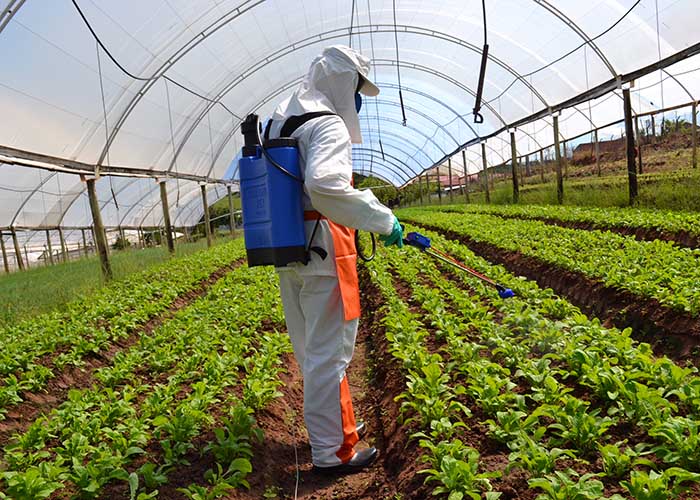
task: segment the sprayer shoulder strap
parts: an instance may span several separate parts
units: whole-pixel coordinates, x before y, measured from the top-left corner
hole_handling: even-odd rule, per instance
[[[292,116],[286,119],[280,132],[280,137],[289,137],[300,127],[307,122],[314,119],[324,116],[333,116],[337,114],[329,111],[319,111],[317,112],[311,112],[300,115]],[[268,141],[272,122],[272,120],[269,120],[264,131],[264,139]]]

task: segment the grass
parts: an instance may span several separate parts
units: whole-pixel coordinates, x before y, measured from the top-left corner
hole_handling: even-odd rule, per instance
[[[97,255],[51,266],[33,268],[25,271],[0,276],[0,327],[11,324],[23,319],[58,309],[63,305],[85,295],[89,294],[104,286]],[[170,259],[167,248],[161,247],[142,249],[132,249],[120,251],[111,250],[111,260],[115,281]],[[206,249],[206,239],[201,239],[192,243],[176,243],[176,257],[186,255]],[[215,244],[227,242],[229,237],[217,237]]]

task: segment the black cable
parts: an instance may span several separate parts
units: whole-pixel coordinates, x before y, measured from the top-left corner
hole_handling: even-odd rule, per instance
[[[349,33],[349,47],[353,48],[352,47],[352,35],[354,22],[355,8],[355,0],[352,1],[351,12],[351,19]]]
[[[258,138],[258,142],[261,150],[263,154],[267,161],[284,174],[298,182],[303,184],[304,180],[290,172],[284,167],[274,160],[269,154],[266,147],[264,145],[262,138],[260,134],[260,127],[256,124],[256,129]]]
[[[484,119],[480,112],[482,104],[483,87],[485,79],[489,47],[487,37],[487,30],[486,7],[485,0],[482,0],[483,24],[484,40],[478,84],[475,99],[475,103],[473,111],[475,123],[483,123]]]
[[[402,122],[403,126],[406,126],[407,122],[402,92],[402,88],[400,70],[400,62],[399,52],[398,37],[396,15],[396,0],[393,0],[392,4],[393,6],[393,22],[394,28],[395,48],[396,52],[397,72],[397,76],[399,91],[399,96],[401,108],[402,116]]]
[[[372,250],[370,256],[364,255],[361,249],[360,243],[359,230],[355,229],[355,245],[357,254],[359,258],[365,262],[370,262],[375,258],[376,254],[376,239],[374,234],[370,232]]]
[[[135,75],[125,68],[113,55],[101,40],[89,22],[79,6],[76,0],[72,0],[72,3],[95,40],[104,51],[113,63],[124,73],[131,78],[140,81],[148,82],[158,79],[154,76],[148,77],[143,77]],[[208,102],[221,105],[225,110],[239,120],[243,119],[233,112],[224,104],[219,101],[209,98],[197,92],[169,77],[165,75],[160,75],[165,79],[184,90]]]
[[[598,35],[590,39],[590,41],[585,41],[581,44],[560,57],[529,73],[518,76],[497,96],[488,102],[490,103],[498,99],[508,92],[507,91],[519,81],[523,79],[531,76],[552,66],[579,50],[586,45],[590,45],[590,44],[608,33],[627,17],[636,7],[642,0],[637,0],[625,13],[625,14],[609,27]]]

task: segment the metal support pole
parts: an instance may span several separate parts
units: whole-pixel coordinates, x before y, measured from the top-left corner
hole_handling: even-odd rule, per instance
[[[564,196],[563,178],[562,169],[562,161],[559,137],[559,124],[558,115],[554,115],[553,118],[554,138],[556,163],[557,187],[557,200],[559,204],[563,204]]]
[[[106,281],[112,280],[113,275],[107,245],[106,235],[102,221],[99,203],[96,193],[95,184],[96,180],[92,178],[86,181],[90,205],[93,221],[93,235],[94,239],[100,259],[102,275]]]
[[[8,258],[5,244],[4,239],[4,235],[2,231],[0,231],[0,249],[2,253],[3,262],[5,273],[9,273],[10,271]]]
[[[516,146],[515,131],[510,131],[511,151],[512,176],[513,188],[513,203],[519,203],[519,193],[518,170],[518,162]]]
[[[233,237],[235,233],[235,227],[234,208],[233,197],[231,187],[232,186],[228,185],[227,190],[229,209],[229,213],[230,235]]]
[[[629,182],[629,205],[635,205],[638,195],[638,190],[635,155],[635,142],[631,104],[630,89],[623,89],[625,125],[627,161],[628,178]]]
[[[465,200],[468,205],[470,203],[469,184],[469,177],[466,158],[466,154],[465,150],[462,150],[462,156],[464,168],[465,181],[464,182],[464,188]]]
[[[448,158],[448,165],[449,185],[450,190],[449,195],[451,205],[454,201],[453,191],[452,189],[453,185],[452,180],[452,171],[451,158]]]
[[[45,233],[46,233],[47,246],[48,256],[48,261],[52,266],[54,263],[53,252],[51,239],[50,234],[50,230],[46,229]]]
[[[545,168],[544,155],[544,151],[540,149],[539,157],[540,155],[540,172],[541,182],[544,183],[545,181]]]
[[[19,244],[17,237],[16,230],[13,228],[11,228],[11,233],[13,241],[14,251],[15,249],[15,256],[16,260],[19,270],[24,270],[24,265]]]
[[[489,179],[488,178],[488,164],[486,156],[486,147],[485,142],[482,142],[481,145],[482,161],[483,169],[483,182],[485,194],[485,199],[486,203],[490,203]]]
[[[166,186],[166,180],[159,181],[160,194],[162,205],[165,229],[168,249],[168,250],[172,255],[175,251],[173,235],[173,229],[171,225],[171,221],[170,217]]]
[[[59,226],[58,228],[60,244],[61,246],[61,259],[64,263],[65,262],[67,261],[68,257],[67,247],[65,242],[64,235],[62,228]]]
[[[201,189],[202,199],[204,211],[204,217],[205,231],[207,239],[207,243],[208,247],[211,247],[213,243],[212,238],[212,233],[210,223],[210,217],[209,208],[207,200],[206,184],[202,184]]]
[[[641,137],[639,133],[638,121],[638,117],[635,117],[634,124],[634,128],[636,139],[636,148],[638,163],[638,173],[641,174],[643,173],[642,146],[641,141]]]
[[[694,102],[692,108],[692,130],[691,134],[692,138],[692,167],[696,169],[698,165],[697,142],[697,102]]]
[[[86,238],[85,229],[81,229],[82,238],[84,255],[87,257],[88,255],[89,257],[89,251]]]

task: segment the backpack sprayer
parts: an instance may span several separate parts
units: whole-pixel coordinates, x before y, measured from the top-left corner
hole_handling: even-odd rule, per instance
[[[512,298],[515,294],[511,289],[499,284],[475,270],[471,269],[461,262],[455,259],[449,255],[431,246],[431,242],[429,238],[417,232],[410,232],[404,240],[404,244],[415,247],[441,261],[457,268],[479,279],[483,282],[491,286],[495,287],[500,298]]]

